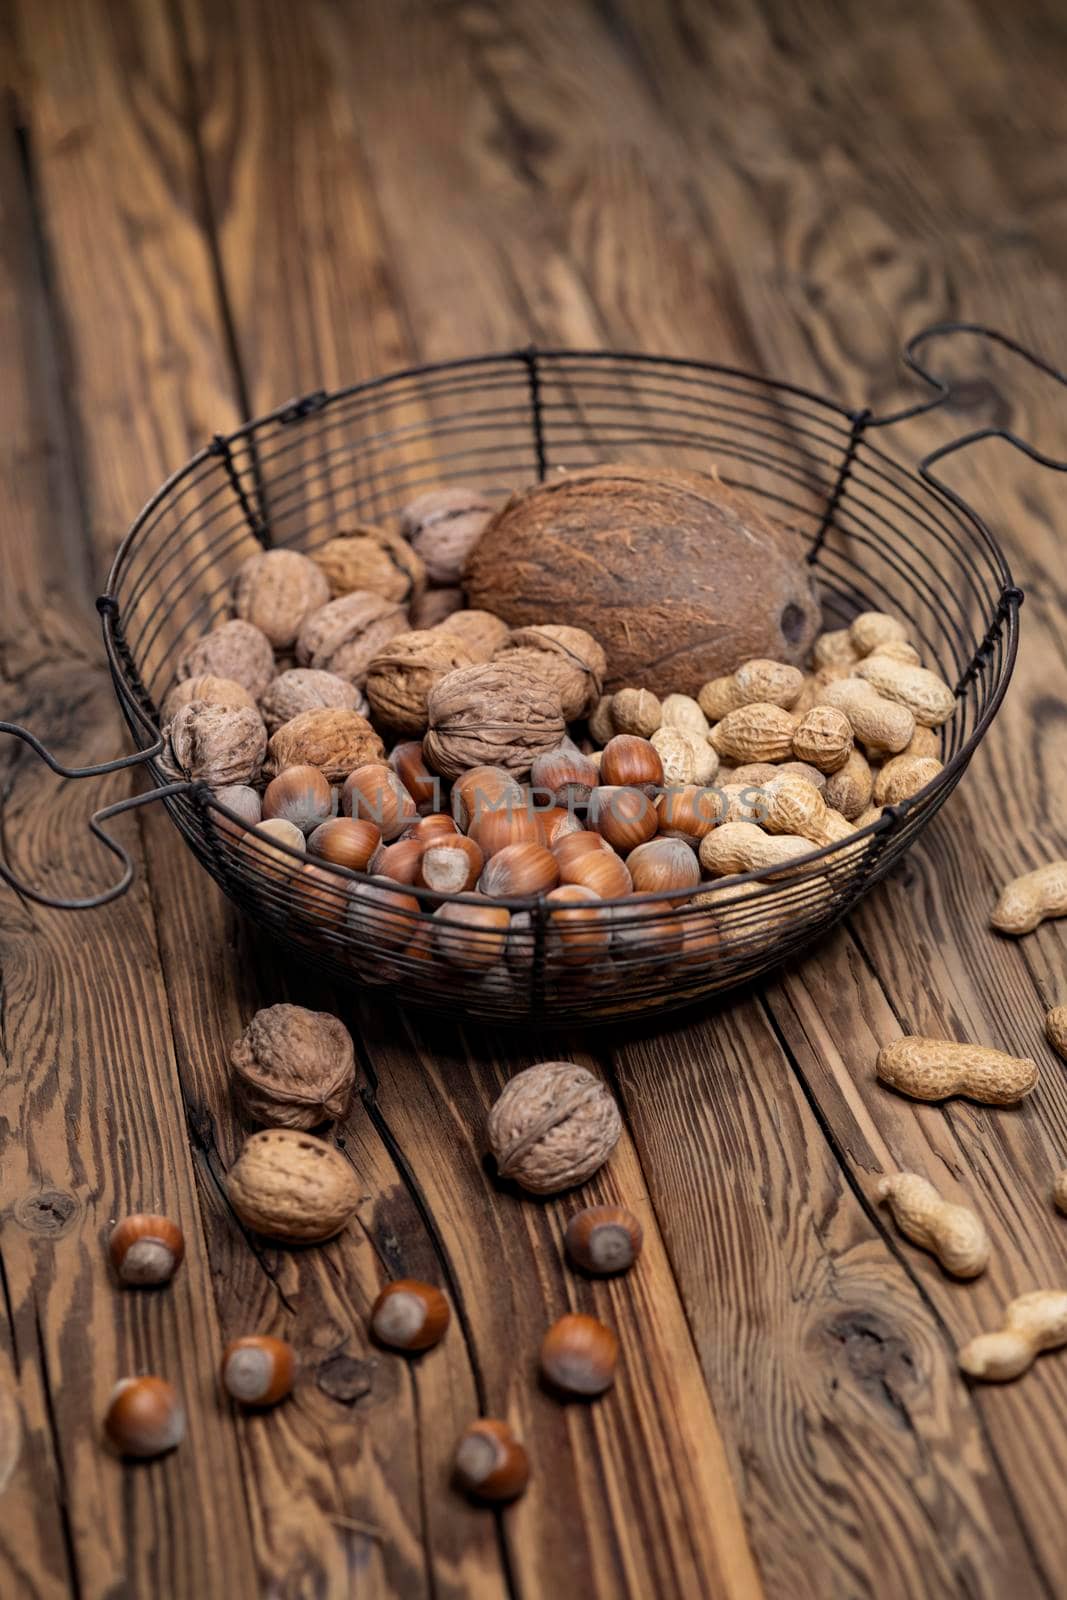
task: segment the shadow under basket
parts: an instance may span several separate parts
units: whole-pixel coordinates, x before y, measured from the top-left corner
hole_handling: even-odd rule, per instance
[[[7,880],[44,904],[101,905],[127,888],[133,867],[101,825],[118,812],[158,797],[197,857],[236,905],[316,967],[344,980],[398,989],[407,1003],[496,1021],[575,1025],[680,1007],[753,979],[828,929],[890,869],[953,791],[1003,699],[1015,659],[1021,595],[990,529],[961,499],[931,475],[932,463],[992,429],[943,446],[911,469],[881,448],[886,427],[940,406],[948,390],[916,360],[922,341],[960,329],[948,324],[915,336],[905,358],[937,394],[889,417],[853,411],[801,388],[719,365],[639,355],[525,350],[411,369],[332,393],[314,393],[215,440],[172,477],[142,511],[119,548],[99,610],[114,684],[138,753],[71,776],[145,762],[161,787],[98,812],[90,826],[126,867],[121,882],[84,902],[60,902]],[[709,470],[761,501],[813,568],[828,629],[869,608],[905,617],[924,660],[955,687],[955,708],[940,732],[943,769],[926,788],[841,844],[816,852],[787,878],[753,874],[718,882],[713,905],[689,906],[681,893],[671,916],[655,918],[640,897],[614,906],[607,945],[562,939],[543,901],[498,901],[513,912],[509,932],[470,932],[435,954],[432,913],[445,897],[413,888],[418,910],[383,895],[351,893],[362,877],[320,862],[313,883],[302,876],[303,859],[278,846],[268,855],[250,849],[204,784],[172,782],[160,764],[159,710],[181,654],[196,638],[228,618],[232,579],[244,559],[267,546],[313,551],[348,525],[389,521],[421,490],[450,481],[499,493],[556,473],[611,461]],[[57,771],[66,772],[26,730],[0,725],[28,741]],[[989,330],[966,327],[1009,347],[1049,372],[1046,365]]]

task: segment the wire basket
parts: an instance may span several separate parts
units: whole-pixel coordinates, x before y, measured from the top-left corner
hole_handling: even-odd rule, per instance
[[[119,548],[100,607],[107,658],[138,753],[87,772],[147,762],[160,786],[94,816],[93,830],[126,864],[122,882],[80,905],[101,904],[128,886],[130,861],[101,825],[117,812],[159,797],[196,856],[238,906],[316,965],[343,979],[398,989],[410,1003],[489,1020],[575,1023],[679,1007],[762,974],[830,927],[893,865],[954,789],[1004,696],[1016,654],[1020,594],[991,531],[962,500],[930,475],[933,462],[991,429],[943,447],[909,470],[880,447],[880,429],[940,405],[947,391],[915,357],[922,339],[958,329],[948,324],[916,336],[905,358],[938,391],[932,399],[880,420],[792,385],[720,365],[639,355],[526,350],[411,369],[332,393],[316,392],[214,440],[166,483],[140,514]],[[434,911],[447,897],[420,888],[398,890],[321,861],[309,875],[306,860],[279,844],[260,850],[204,784],[170,782],[160,763],[159,711],[183,649],[229,616],[233,575],[250,553],[279,545],[311,553],[348,525],[388,521],[421,490],[450,481],[499,493],[564,470],[622,461],[708,470],[763,502],[816,573],[826,627],[842,626],[858,611],[876,608],[906,617],[924,661],[955,687],[955,710],[941,730],[943,768],[930,785],[842,843],[812,853],[785,877],[753,873],[672,895],[639,896],[611,904],[610,928],[571,938],[542,898],[496,902],[511,914],[507,929],[466,930],[442,941]],[[56,770],[65,772],[26,731],[0,725],[28,739]]]

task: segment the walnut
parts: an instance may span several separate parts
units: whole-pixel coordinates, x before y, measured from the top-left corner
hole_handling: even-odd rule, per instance
[[[544,678],[533,676],[501,660],[457,669],[434,686],[428,700],[429,729],[423,742],[424,755],[432,768],[447,777],[454,777],[479,764],[500,766],[515,774],[527,774],[535,755],[557,748],[567,730],[557,689]]]
[[[292,668],[276,676],[260,700],[260,709],[270,734],[304,711],[326,708],[352,710],[366,716],[367,708],[365,697],[355,685],[333,673],[307,668]]]
[[[328,581],[331,595],[336,598],[355,591],[375,593],[395,602],[412,603],[425,589],[426,575],[422,559],[403,538],[387,529],[362,525],[340,534],[315,551],[313,559]]]
[[[502,1177],[513,1179],[530,1192],[544,1194],[557,1192],[587,1181],[607,1159],[621,1134],[619,1109],[603,1081],[585,1068],[569,1062],[545,1062],[522,1071],[509,1082],[489,1113],[488,1139]]]
[[[502,650],[525,664],[532,671],[547,678],[559,691],[565,719],[570,721],[585,717],[596,705],[600,697],[607,665],[605,653],[592,635],[580,628],[543,624],[512,630]]]
[[[369,663],[390,638],[407,628],[406,613],[402,605],[381,596],[362,591],[355,591],[325,605],[306,619],[297,641],[297,659],[302,666],[333,672],[362,687],[365,681]]]
[[[264,773],[270,778],[291,766],[308,765],[317,767],[330,782],[342,782],[349,773],[365,763],[383,760],[385,751],[381,740],[365,717],[356,712],[340,709],[323,708],[303,712],[280,727],[268,741]]]
[[[489,661],[502,649],[508,638],[510,630],[507,625],[491,613],[477,610],[462,610],[454,613],[437,626],[461,637],[479,661]]]
[[[227,1194],[240,1220],[251,1229],[270,1237],[293,1242],[314,1242],[330,1238],[342,1229],[359,1205],[360,1187],[350,1163],[336,1147],[308,1133],[285,1128],[269,1128],[251,1136],[225,1178]]]
[[[163,759],[164,765],[215,787],[249,784],[258,776],[263,763],[267,742],[266,730],[258,711],[253,707],[224,708],[198,700],[178,709],[169,727],[167,751]]]
[[[334,1016],[289,1004],[278,1004],[258,1011],[240,1038],[231,1047],[230,1058],[240,1099],[254,1120],[277,1126],[306,1129],[345,1115],[355,1078],[354,1045],[346,1027]]]
[[[443,586],[460,585],[466,560],[496,508],[495,503],[479,491],[457,486],[442,486],[424,492],[402,509],[400,523],[401,532],[422,559],[431,583]]]
[[[413,629],[424,630],[443,624],[447,619],[464,607],[465,601],[462,589],[458,587],[428,588],[411,604],[410,618]]]
[[[223,624],[201,638],[186,650],[179,661],[176,675],[179,681],[206,674],[235,681],[243,686],[253,698],[258,700],[274,676],[275,666],[273,649],[269,640],[258,627],[240,618]]]
[[[163,703],[161,721],[163,726],[167,725],[181,708],[197,700],[219,707],[230,708],[250,707],[255,708],[256,701],[243,686],[235,681],[208,674],[202,674],[173,685]]]
[[[294,550],[278,549],[253,554],[240,567],[234,583],[234,607],[237,617],[253,624],[263,632],[275,649],[286,650],[293,645],[305,618],[329,600],[329,587],[324,574],[308,557]]]
[[[474,665],[477,659],[459,636],[438,630],[408,632],[396,635],[373,660],[369,667],[366,688],[373,714],[383,723],[401,733],[419,735],[427,727],[427,702],[430,691],[441,678],[460,667]]]

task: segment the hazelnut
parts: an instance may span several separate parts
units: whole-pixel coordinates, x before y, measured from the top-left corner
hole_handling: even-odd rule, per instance
[[[289,1004],[278,1004],[258,1011],[240,1038],[230,1048],[230,1062],[240,1100],[251,1117],[260,1122],[295,1129],[311,1128],[325,1121],[342,1117],[347,1109],[355,1079],[355,1064],[352,1040],[345,1026],[332,1015]]]
[[[355,685],[333,673],[306,668],[293,668],[279,674],[260,698],[260,710],[270,735],[303,712],[323,709],[353,711],[365,716],[367,712],[366,698]]]
[[[201,674],[173,685],[164,700],[160,722],[166,727],[182,707],[196,701],[224,709],[255,708],[256,701],[240,683],[208,674]]]
[[[443,894],[467,893],[474,889],[481,875],[485,858],[480,846],[472,839],[454,832],[452,835],[431,840],[423,846],[419,870],[419,881],[427,887]]]
[[[455,823],[450,815],[443,813],[432,813],[418,818],[405,829],[404,838],[413,838],[419,840],[425,847],[432,843],[449,842],[460,836]]]
[[[366,883],[353,886],[350,896],[348,918],[351,929],[373,949],[394,952],[408,944],[416,932],[421,916],[421,909],[415,897],[387,884]],[[400,841],[405,845],[413,844],[420,857],[422,848],[413,841]],[[376,874],[381,870],[377,858],[371,865]]]
[[[425,847],[421,840],[410,837],[402,837],[390,844],[381,846],[372,859],[367,870],[377,877],[387,878],[396,883],[409,886],[419,883],[422,863]]]
[[[360,766],[350,773],[342,789],[341,810],[349,815],[371,821],[380,829],[383,839],[388,843],[400,836],[417,815],[415,803],[393,770],[383,763],[370,763]]]
[[[439,628],[461,638],[480,663],[488,662],[503,648],[509,636],[508,625],[492,613],[474,609],[464,609],[454,613],[438,625]]]
[[[681,727],[664,726],[652,735],[650,742],[661,760],[665,786],[703,785],[712,782],[719,765],[719,757],[706,736]]]
[[[287,768],[269,783],[263,797],[261,814],[266,821],[280,816],[294,823],[304,834],[309,834],[334,815],[336,810],[336,792],[317,767],[302,765]]]
[[[629,895],[633,889],[630,873],[622,860],[609,845],[600,850],[584,848],[564,857],[557,852],[562,883],[579,885],[592,890],[604,900],[612,900]]]
[[[427,704],[430,691],[449,672],[475,663],[475,657],[459,637],[440,630],[399,633],[374,657],[368,668],[366,690],[372,711],[380,723],[406,734],[421,734],[428,724]]]
[[[296,911],[321,927],[340,935],[345,923],[348,907],[348,885],[338,874],[310,860],[292,876],[289,887]]]
[[[270,1128],[250,1136],[224,1181],[229,1199],[242,1223],[257,1233],[288,1242],[315,1242],[331,1238],[343,1228],[359,1204],[360,1188],[349,1162],[335,1147],[305,1132],[284,1128]]]
[[[558,691],[565,720],[570,721],[585,717],[599,702],[608,665],[605,654],[597,639],[581,628],[549,624],[512,629],[500,656],[502,660],[521,665],[532,674],[546,678]]]
[[[497,905],[487,898],[472,896],[466,899],[444,904],[434,912],[434,948],[441,957],[452,965],[471,972],[491,969],[504,955],[510,916],[507,908]]]
[[[167,754],[163,763],[195,779],[203,780],[213,787],[229,787],[248,784],[259,775],[267,747],[266,730],[258,711],[250,707],[228,709],[195,701],[180,708],[169,725]]]
[[[540,814],[546,843],[551,849],[564,838],[572,834],[585,831],[583,822],[570,810],[558,807],[554,807]]]
[[[614,1332],[596,1318],[578,1314],[568,1314],[558,1319],[543,1337],[540,1354],[540,1365],[543,1376],[552,1387],[565,1394],[590,1398],[605,1392],[614,1382],[619,1343]]]
[[[520,792],[518,799],[506,798],[498,808],[481,810],[469,826],[469,837],[477,843],[487,859],[508,847],[522,844],[545,845],[544,826],[541,813],[534,809],[531,800]]]
[[[721,940],[718,924],[710,913],[686,909],[678,913],[682,931],[682,945],[678,960],[685,965],[702,965],[707,963],[718,950]]]
[[[427,588],[411,602],[410,621],[413,627],[420,630],[441,626],[455,613],[465,606],[465,598],[462,588],[453,586],[445,588]]]
[[[307,848],[304,833],[293,823],[283,818],[275,818],[260,823],[246,834],[240,843],[239,852],[244,863],[252,871],[269,879],[286,879],[302,869],[302,864],[290,853],[303,854]]]
[[[664,775],[661,759],[653,745],[648,740],[632,735],[620,734],[613,737],[605,747],[600,762],[599,775],[601,784],[614,787],[640,787],[650,794],[663,783]]]
[[[603,786],[595,789],[590,798],[588,812],[589,821],[609,844],[623,855],[654,836],[659,826],[659,815],[652,799],[642,789],[617,786]]]
[[[184,1239],[180,1229],[169,1217],[153,1214],[132,1214],[119,1221],[111,1231],[108,1242],[110,1261],[121,1283],[130,1286],[154,1286],[169,1282],[184,1257]]]
[[[682,947],[684,934],[683,923],[674,904],[669,901],[636,901],[612,909],[612,949],[627,973],[633,973],[647,966],[656,966],[676,956]]]
[[[377,825],[369,820],[338,817],[322,822],[308,837],[307,849],[310,854],[355,872],[366,872],[383,839]]]
[[[460,1439],[455,1455],[454,1474],[457,1484],[468,1493],[482,1500],[497,1502],[512,1500],[523,1492],[529,1482],[529,1463],[527,1453],[506,1422],[483,1418],[471,1424]]]
[[[488,1119],[488,1141],[502,1178],[513,1179],[530,1192],[544,1194],[557,1192],[587,1181],[607,1159],[621,1135],[621,1120],[617,1106],[603,1081],[585,1068],[570,1062],[545,1062],[529,1068],[512,1078],[493,1106]]]
[[[234,813],[240,821],[236,823],[217,813],[213,813],[214,826],[229,840],[240,840],[247,829],[258,824],[262,816],[261,798],[256,790],[246,785],[229,785],[216,788],[213,793],[213,801]]]
[[[234,585],[234,607],[237,617],[258,627],[277,651],[292,649],[304,619],[329,600],[329,587],[321,571],[307,556],[291,549],[276,549],[253,554],[239,568]]]
[[[442,805],[442,781],[440,777],[429,772],[424,758],[421,741],[407,741],[396,745],[389,755],[388,762],[414,800],[418,811],[422,814],[440,811]]]
[[[422,744],[430,765],[445,776],[456,777],[475,765],[491,763],[521,776],[528,773],[534,756],[557,747],[566,730],[558,693],[545,679],[531,676],[501,660],[452,671],[433,687],[428,702],[429,730]]]
[[[340,783],[356,768],[366,763],[380,761],[384,755],[383,743],[368,721],[357,712],[324,708],[301,713],[284,725],[268,740],[265,767],[268,776],[274,776],[290,766],[307,765],[318,767],[328,782]]]
[[[424,563],[430,582],[444,586],[461,584],[466,561],[496,508],[493,501],[479,491],[456,485],[443,485],[424,491],[402,509],[400,517],[400,530]]]
[[[546,905],[551,908],[548,915],[546,944],[551,957],[559,959],[564,965],[583,967],[604,957],[610,948],[611,933],[607,910],[600,909],[600,898],[595,892],[578,884],[566,884],[553,889],[546,895]]]
[[[561,866],[565,866],[587,851],[592,850],[613,854],[612,848],[597,831],[580,828],[569,831],[556,841],[552,848]]]
[[[623,1272],[630,1268],[640,1252],[643,1240],[643,1231],[640,1223],[630,1210],[610,1205],[599,1205],[586,1208],[573,1215],[567,1225],[564,1238],[566,1251],[573,1264],[593,1275],[608,1275]]]
[[[492,855],[482,873],[479,887],[483,893],[491,898],[506,898],[539,895],[554,887],[559,877],[559,869],[555,858],[545,845],[531,842],[510,844]]]
[[[286,1341],[267,1335],[246,1335],[230,1341],[225,1347],[221,1367],[221,1381],[226,1393],[241,1404],[259,1407],[272,1406],[285,1398],[292,1390],[295,1364],[293,1346]]]
[[[314,551],[312,560],[325,576],[330,596],[337,598],[355,591],[374,593],[392,602],[411,604],[425,588],[426,572],[422,559],[405,540],[387,529],[364,525],[341,533]]]
[[[524,791],[512,774],[497,766],[479,765],[468,770],[455,779],[451,794],[451,810],[458,827],[466,832],[480,817],[483,812],[507,809],[507,805],[522,802]]]
[[[606,745],[614,734],[627,734],[647,739],[661,727],[663,718],[662,705],[658,697],[647,689],[627,687],[615,692],[610,705],[610,727],[607,731],[607,737],[597,741]]]
[[[122,1455],[145,1459],[165,1453],[180,1444],[185,1435],[185,1412],[176,1390],[167,1380],[154,1376],[121,1378],[112,1391],[104,1421],[104,1431],[112,1447]]]
[[[183,680],[205,675],[231,680],[241,685],[256,701],[265,692],[273,677],[275,668],[273,647],[265,634],[251,623],[238,619],[223,624],[198,640],[181,655],[177,669],[177,679]]]
[[[363,591],[356,591],[324,605],[305,619],[296,643],[296,654],[299,665],[335,673],[360,687],[364,684],[370,663],[391,637],[407,629],[406,613],[400,604]]]
[[[589,759],[577,751],[561,748],[541,754],[534,759],[531,769],[531,785],[536,796],[550,798],[553,806],[572,810],[576,807],[584,807],[598,782],[597,769]]]
[[[667,838],[679,839],[695,845],[725,817],[726,803],[721,789],[691,786],[667,790],[657,799],[660,833]]]
[[[376,1298],[369,1319],[370,1332],[380,1343],[400,1351],[419,1352],[438,1344],[447,1329],[450,1319],[450,1309],[446,1298],[438,1288],[414,1279],[401,1279],[388,1284]]]
[[[628,855],[626,864],[636,893],[664,893],[696,887],[701,879],[700,865],[694,850],[686,840],[676,837],[660,837],[641,844]]]

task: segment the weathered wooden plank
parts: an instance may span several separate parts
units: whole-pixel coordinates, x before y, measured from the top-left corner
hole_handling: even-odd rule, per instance
[[[129,1592],[195,1593],[219,1581],[236,1596],[252,1595],[250,1546],[232,1439],[213,1401],[214,1354],[210,1286],[182,1120],[170,1029],[150,908],[142,885],[128,900],[83,922],[0,891],[0,965],[3,975],[0,1075],[4,1406],[18,1402],[21,1443],[0,1499],[0,1589],[14,1597]],[[77,458],[64,400],[65,370],[27,169],[18,158],[17,104],[5,99],[0,139],[0,516],[6,534],[0,602],[4,716],[27,722],[69,764],[110,759],[123,746],[93,615]],[[3,839],[16,870],[54,894],[93,892],[112,879],[115,864],[88,846],[87,811],[129,791],[129,777],[62,786],[33,757],[4,741]],[[99,1425],[109,1389],[120,1374],[159,1370],[179,1384],[192,1412],[189,1441],[179,1455],[141,1470],[122,1466],[103,1448]],[[173,1289],[158,1295],[121,1294],[110,1279],[104,1246],[109,1223],[128,1209],[164,1209],[182,1222],[190,1257]],[[28,77],[19,77],[22,108],[29,117]],[[27,158],[36,154],[34,129],[26,126]],[[120,834],[142,861],[129,823]]]

